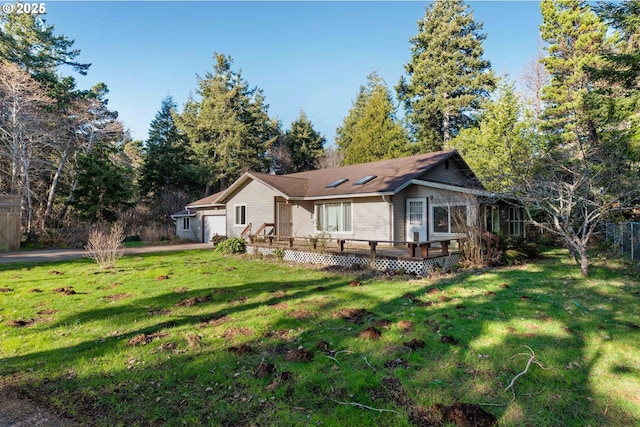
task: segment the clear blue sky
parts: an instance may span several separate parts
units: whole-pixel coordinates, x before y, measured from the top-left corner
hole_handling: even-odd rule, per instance
[[[149,125],[165,96],[172,95],[181,109],[190,92],[197,88],[196,76],[212,69],[214,51],[230,55],[234,60],[234,70],[241,70],[249,84],[263,89],[271,116],[280,119],[285,130],[303,109],[316,129],[325,135],[329,144],[333,143],[336,128],[347,113],[358,90],[372,70],[376,70],[393,89],[410,59],[409,38],[417,33],[417,21],[423,18],[427,2],[173,2],[164,1],[130,2],[46,1],[47,23],[55,25],[56,32],[76,41],[74,47],[82,51],[79,61],[93,63],[86,77],[76,75],[80,88],[87,88],[98,82],[105,82],[110,89],[109,106],[118,112],[135,139],[146,139]],[[541,22],[539,3],[530,1],[471,1],[470,5],[476,21],[484,24],[485,56],[498,74],[508,73],[515,81],[521,74],[523,66],[533,58],[537,51],[538,28]]]

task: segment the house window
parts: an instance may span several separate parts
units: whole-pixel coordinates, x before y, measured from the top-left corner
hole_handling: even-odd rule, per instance
[[[182,222],[183,222],[182,226],[183,230],[188,231],[190,230],[190,218],[186,217],[184,217]]]
[[[317,231],[337,232],[352,232],[351,202],[338,202],[336,203],[322,203],[316,205],[316,227]]]
[[[433,224],[433,233],[445,233],[449,234],[456,233],[460,233],[464,232],[467,225],[467,205],[444,205],[440,206],[433,206],[432,212]]]
[[[235,205],[234,208],[234,225],[239,226],[244,226],[247,224],[246,211],[246,205]]]
[[[508,215],[509,233],[512,236],[521,236],[521,222],[522,222],[520,214],[521,214],[520,208],[516,207],[509,207]]]

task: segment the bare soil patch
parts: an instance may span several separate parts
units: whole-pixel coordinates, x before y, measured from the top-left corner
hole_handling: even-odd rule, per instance
[[[272,308],[281,310],[285,310],[288,308],[288,304],[283,302],[278,302],[280,303],[271,304],[267,305]]]
[[[254,349],[250,346],[246,344],[242,344],[238,346],[232,346],[228,348],[227,347],[227,351],[234,354],[239,355],[251,354],[254,353]]]
[[[402,331],[406,331],[410,330],[413,326],[413,322],[406,320],[402,320],[398,322],[397,321],[396,326]]]
[[[424,348],[425,346],[425,342],[420,340],[414,339],[411,340],[411,341],[403,343],[403,345],[409,348],[413,351]]]
[[[4,287],[0,288],[0,293],[6,293],[11,292],[14,290],[12,289],[7,287]]]
[[[376,340],[380,338],[381,336],[381,331],[377,329],[374,327],[369,327],[362,331],[358,336],[363,339]]]
[[[45,309],[37,312],[37,314],[41,316],[46,315],[52,315],[57,313],[58,311],[54,309]]]
[[[388,369],[406,368],[410,367],[409,366],[408,362],[401,358],[391,360],[384,363],[384,367]]]
[[[367,318],[371,316],[375,316],[375,314],[363,309],[348,308],[341,310],[338,313],[334,314],[334,317],[342,317],[345,321],[356,324],[363,324]]]
[[[167,309],[152,309],[148,311],[148,314],[153,316],[154,315],[167,315],[171,313],[171,310]]]
[[[314,317],[314,315],[311,311],[307,310],[297,310],[290,313],[289,312],[289,316],[294,318],[298,320],[303,320],[308,319]]]
[[[285,357],[285,361],[296,362],[305,362],[313,360],[314,356],[313,352],[309,350],[303,349],[296,349],[288,351]]]
[[[74,295],[78,293],[72,288],[74,287],[70,286],[68,287],[64,287],[53,289],[53,292],[65,295]]]
[[[123,293],[117,293],[119,294],[114,294],[106,296],[105,299],[111,301],[115,301],[125,299],[132,297],[132,295],[131,294]]]
[[[155,281],[161,281],[168,280],[170,277],[167,275],[163,275],[156,277]]]
[[[228,315],[223,314],[221,315],[217,315],[211,318],[202,320],[202,325],[203,327],[210,326],[217,326],[224,323],[231,321],[231,317]]]
[[[181,300],[177,303],[176,302],[176,306],[184,306],[188,307],[203,303],[208,302],[212,300],[212,297],[208,295],[203,295],[205,296],[200,296],[188,298]]]
[[[148,344],[154,340],[166,337],[170,335],[168,332],[158,332],[150,334],[140,334],[130,339],[127,343],[128,346],[137,346],[144,345]]]
[[[378,328],[389,329],[392,323],[390,320],[384,319],[380,319],[373,322],[373,326],[377,327]]]
[[[30,293],[42,293],[43,291],[41,289],[37,288],[33,288],[28,291]]]
[[[271,375],[275,373],[275,365],[268,363],[260,363],[260,364],[254,371],[254,376],[257,378],[263,378]]]
[[[189,289],[186,287],[181,287],[177,288],[174,288],[173,291],[175,293],[184,293],[188,291]]]
[[[5,324],[10,327],[14,327],[18,328],[27,327],[31,325],[35,322],[35,319],[29,319],[27,320],[15,320],[9,321]]]
[[[451,336],[445,335],[444,334],[441,338],[441,342],[446,344],[457,345],[459,344],[459,340]]]

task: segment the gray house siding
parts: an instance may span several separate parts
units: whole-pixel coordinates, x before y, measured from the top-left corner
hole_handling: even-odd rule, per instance
[[[421,180],[443,183],[460,186],[464,186],[469,185],[469,179],[465,173],[459,168],[455,162],[451,161],[446,161],[427,172],[420,177]]]
[[[294,237],[308,237],[313,236],[316,234],[314,226],[314,202],[310,201],[297,201],[293,203],[292,215],[293,219],[293,233]]]
[[[227,208],[227,237],[239,237],[248,224],[252,225],[252,231],[256,231],[263,223],[275,223],[275,199],[277,192],[257,181],[251,180],[228,199],[226,204]],[[236,206],[245,206],[246,218],[245,225],[236,225],[235,220]]]
[[[391,240],[391,231],[390,227],[392,214],[392,207],[380,197],[372,197],[370,198],[361,198],[353,199],[352,210],[353,234],[353,239],[380,240]]]

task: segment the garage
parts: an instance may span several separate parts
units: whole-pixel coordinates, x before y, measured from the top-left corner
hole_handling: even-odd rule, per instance
[[[226,236],[226,216],[222,215],[216,215],[214,216],[203,216],[203,223],[204,224],[203,231],[203,242],[207,243],[211,241],[211,237],[215,235]]]

